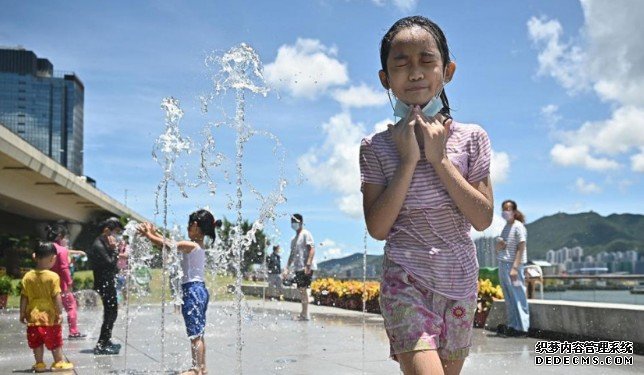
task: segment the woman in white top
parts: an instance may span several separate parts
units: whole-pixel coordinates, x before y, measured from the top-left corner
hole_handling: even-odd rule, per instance
[[[182,375],[201,375],[207,373],[205,362],[205,346],[204,335],[206,324],[206,314],[209,298],[209,294],[204,284],[205,250],[205,245],[211,246],[215,239],[215,228],[221,226],[221,221],[216,219],[209,211],[203,209],[194,212],[189,216],[188,229],[188,236],[191,241],[181,241],[174,243],[162,236],[151,223],[142,223],[138,229],[140,234],[146,237],[154,244],[158,246],[176,247],[181,254],[181,265],[183,273],[181,284],[183,296],[182,312],[188,336],[191,341],[191,353],[194,367],[182,373]]]
[[[525,227],[525,217],[517,208],[516,202],[512,200],[505,200],[502,204],[502,214],[506,224],[497,240],[496,247],[500,281],[504,296],[507,316],[507,326],[502,326],[497,330],[499,334],[518,337],[526,337],[529,327],[529,308],[527,300],[525,281],[523,272],[525,263],[527,263],[527,231]]]

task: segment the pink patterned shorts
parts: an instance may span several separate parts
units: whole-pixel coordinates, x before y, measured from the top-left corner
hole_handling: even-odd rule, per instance
[[[397,361],[396,354],[408,352],[430,350],[437,350],[440,357],[447,360],[460,360],[468,356],[471,343],[474,315],[477,307],[475,294],[470,298],[462,300],[453,300],[431,291],[421,285],[397,264],[389,260],[385,257],[380,292],[380,304],[386,330],[390,343],[390,356]]]

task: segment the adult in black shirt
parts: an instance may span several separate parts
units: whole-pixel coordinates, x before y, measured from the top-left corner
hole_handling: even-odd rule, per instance
[[[99,225],[99,229],[101,233],[96,239],[87,253],[88,259],[93,272],[94,282],[94,289],[98,292],[101,297],[103,306],[103,321],[99,338],[96,346],[94,349],[94,354],[118,354],[121,346],[111,342],[112,330],[117,317],[118,307],[115,280],[116,275],[118,272],[117,261],[118,257],[117,244],[123,228],[118,218],[113,217],[103,221]]]

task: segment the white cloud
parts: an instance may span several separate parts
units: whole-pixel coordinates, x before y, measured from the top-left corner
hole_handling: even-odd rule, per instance
[[[558,113],[558,106],[553,104],[549,104],[541,108],[541,114],[547,126],[552,129],[557,125],[561,118],[561,117]]]
[[[360,123],[354,124],[349,113],[345,112],[334,115],[321,127],[326,136],[324,143],[321,147],[316,146],[312,148],[298,159],[298,165],[304,175],[310,181],[312,185],[339,193],[340,197],[337,202],[339,209],[352,217],[357,218],[362,217],[362,197],[360,191],[360,179],[358,159],[360,141],[366,134],[364,126]]]
[[[336,90],[333,94],[333,98],[341,104],[343,108],[349,108],[353,107],[357,108],[373,106],[379,106],[385,104],[388,100],[385,94],[384,90],[376,90],[364,84],[357,86],[350,86],[349,88]]]
[[[390,119],[385,119],[381,121],[376,123],[374,126],[374,132],[383,132],[381,131],[387,130],[387,126],[388,124],[392,124],[395,122]]]
[[[336,242],[332,240],[327,238],[320,244],[322,257],[323,260],[337,258],[344,256],[343,250]]]
[[[274,62],[266,65],[264,71],[267,82],[273,87],[287,91],[293,96],[313,99],[333,86],[346,84],[349,80],[346,64],[342,63],[335,58],[338,50],[334,47],[328,47],[322,44],[319,40],[298,38],[294,45],[282,45],[278,50],[277,56]]]
[[[589,194],[598,193],[602,190],[599,186],[594,183],[590,182],[586,182],[583,178],[579,177],[576,181],[575,184],[575,188],[577,192],[584,194]]]
[[[639,172],[644,173],[644,147],[640,148],[640,153],[636,154],[631,157],[631,169],[636,172]]]
[[[527,23],[529,36],[539,50],[539,74],[551,76],[570,93],[591,88],[600,99],[611,102],[613,109],[611,116],[604,120],[583,123],[577,130],[558,133],[558,142],[551,151],[552,159],[560,165],[579,166],[587,169],[603,171],[617,169],[619,165],[617,161],[602,156],[615,157],[620,154],[630,154],[632,171],[644,172],[639,155],[633,153],[644,147],[644,51],[641,47],[641,21],[644,17],[644,2],[608,2],[597,0],[581,0],[584,17],[584,23],[577,38],[568,42],[563,41],[563,29],[559,21],[533,17]],[[553,107],[542,108],[544,118],[553,113]]]
[[[585,145],[589,146],[596,152],[611,155],[615,155],[619,153],[626,153],[639,146],[644,146],[644,108],[639,108],[631,106],[625,106],[619,108],[612,113],[612,117],[604,121],[590,122],[586,122],[578,130],[567,132],[561,134],[568,145]]]
[[[538,57],[540,75],[549,75],[557,80],[564,87],[572,93],[589,88],[588,82],[584,74],[585,70],[580,68],[583,64],[585,57],[581,49],[577,46],[564,43],[560,40],[563,33],[563,29],[559,21],[533,17],[527,23],[529,35],[534,44],[540,49]]]
[[[493,237],[498,236],[501,232],[506,223],[506,221],[500,216],[494,213],[492,223],[489,228],[483,231],[477,231],[473,228],[471,228],[470,234],[474,240],[475,239],[481,237]]]
[[[379,6],[382,6],[390,2],[397,8],[401,11],[404,12],[409,12],[413,10],[417,7],[418,1],[419,0],[389,0],[391,1],[383,0],[372,0],[373,3]]]
[[[597,158],[590,155],[590,150],[589,146],[585,145],[568,146],[561,144],[556,144],[551,151],[551,157],[555,163],[565,166],[577,166],[596,171],[614,170],[619,168],[619,164],[613,160],[605,158]]]
[[[492,151],[492,155],[490,169],[490,178],[493,184],[500,183],[506,181],[510,168],[510,159],[508,154],[504,152],[498,152]]]

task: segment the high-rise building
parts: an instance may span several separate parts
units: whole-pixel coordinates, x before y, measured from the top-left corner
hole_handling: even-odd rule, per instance
[[[34,52],[19,48],[0,48],[0,123],[78,176],[83,174],[83,127],[84,85],[74,73],[60,73],[54,71],[52,63],[47,59],[37,57]]]

